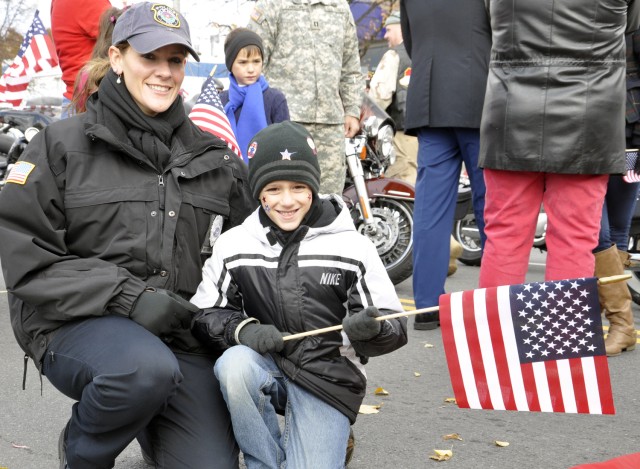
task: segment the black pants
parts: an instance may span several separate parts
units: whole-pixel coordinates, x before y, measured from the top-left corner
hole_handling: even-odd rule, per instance
[[[43,373],[58,390],[78,402],[73,405],[67,440],[67,461],[71,469],[92,469],[113,468],[116,458],[134,438],[141,436],[141,444],[151,443],[153,455],[158,468],[175,469],[238,468],[238,450],[234,439],[228,412],[213,371],[214,358],[208,356],[172,352],[163,342],[130,319],[111,316],[83,320],[65,325],[55,336],[48,348],[43,365]]]

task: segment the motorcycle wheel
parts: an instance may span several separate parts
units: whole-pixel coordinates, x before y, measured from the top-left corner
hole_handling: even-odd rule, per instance
[[[371,201],[371,209],[377,229],[375,233],[368,233],[363,221],[359,216],[356,222],[356,229],[373,242],[392,282],[395,286],[410,277],[413,271],[412,255],[413,245],[413,203],[391,199],[378,198]]]
[[[474,214],[472,213],[466,215],[461,219],[455,222],[452,234],[455,239],[462,245],[463,251],[458,260],[466,265],[473,266],[478,266],[481,264],[482,252],[479,230],[476,223]]]

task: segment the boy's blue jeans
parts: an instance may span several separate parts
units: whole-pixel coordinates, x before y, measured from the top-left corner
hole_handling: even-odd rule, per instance
[[[344,414],[300,387],[283,374],[269,354],[261,355],[246,346],[238,345],[227,350],[216,362],[214,370],[231,415],[234,433],[248,469],[267,468],[280,468],[331,469],[344,467],[347,441],[351,424]],[[279,428],[278,414],[284,415],[284,429]]]

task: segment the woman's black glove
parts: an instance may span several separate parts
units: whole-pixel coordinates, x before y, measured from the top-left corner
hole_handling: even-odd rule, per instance
[[[130,314],[130,318],[157,336],[162,338],[171,336],[173,331],[177,329],[190,329],[192,314],[200,309],[194,305],[173,292],[163,289],[153,289],[151,290],[146,290],[138,297]]]
[[[366,341],[371,339],[378,335],[381,331],[382,323],[374,318],[381,316],[378,310],[375,306],[370,306],[357,313],[347,316],[342,323],[343,329],[350,341]]]
[[[265,325],[253,323],[249,323],[244,325],[238,334],[238,342],[250,348],[260,354],[276,352],[280,352],[284,347],[283,335],[274,325]]]

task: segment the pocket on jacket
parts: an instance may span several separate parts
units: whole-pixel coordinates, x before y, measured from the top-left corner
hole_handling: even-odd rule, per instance
[[[128,269],[133,273],[144,278],[147,274],[147,247],[156,242],[159,250],[159,229],[150,227],[160,221],[161,214],[158,208],[158,188],[148,185],[136,188],[126,187],[115,190],[110,188],[91,191],[68,191],[65,195],[66,221],[66,241],[71,252],[82,257],[97,257],[108,260]]]

